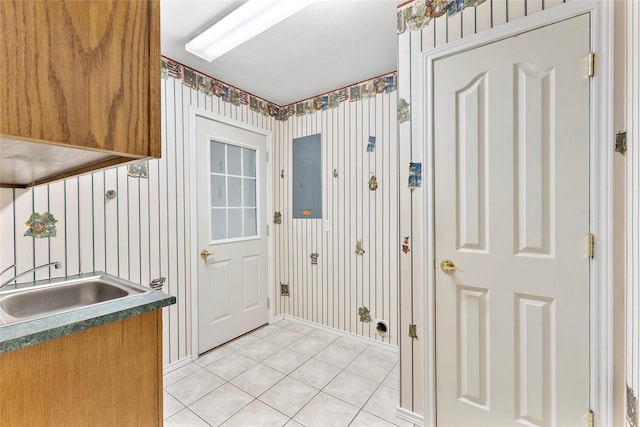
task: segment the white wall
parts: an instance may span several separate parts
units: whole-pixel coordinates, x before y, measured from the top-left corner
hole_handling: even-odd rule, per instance
[[[276,313],[295,316],[347,332],[398,345],[398,257],[401,246],[398,230],[398,196],[397,119],[396,90],[356,101],[344,101],[337,107],[301,116],[292,116],[285,122],[274,155],[274,209],[283,213],[283,225],[274,225],[276,265],[275,284],[290,282],[291,297],[276,297]],[[291,207],[292,169],[291,139],[317,133],[322,134],[322,155],[323,216],[331,230],[325,232],[322,219],[292,219]],[[374,319],[385,319],[389,324],[390,331],[383,339],[375,334],[375,322],[365,323],[359,321],[358,308],[366,305]],[[369,136],[376,136],[376,148],[374,152],[366,152]],[[376,191],[369,190],[368,182],[373,173],[377,177],[378,187]],[[361,240],[365,253],[360,256],[355,254],[356,240]],[[309,254],[318,253],[318,265],[312,267]],[[284,169],[284,179],[278,174]],[[332,176],[335,168],[339,177]]]
[[[640,414],[638,414],[638,400],[640,396],[640,149],[640,107],[639,103],[640,97],[640,4],[636,1],[627,0],[625,6],[626,60],[625,64],[626,76],[626,85],[625,121],[629,148],[626,160],[626,224],[627,228],[626,253],[626,358],[625,380],[629,390],[626,401],[635,404],[635,421],[630,415],[627,419],[627,426],[636,427],[640,425]]]
[[[620,366],[625,358],[623,352],[626,343],[626,377],[637,398],[640,385],[640,322],[638,314],[640,310],[639,259],[638,229],[640,184],[638,180],[640,164],[637,155],[632,150],[638,143],[640,117],[637,101],[640,97],[639,64],[640,35],[638,31],[640,12],[637,0],[615,2],[616,16],[616,47],[615,80],[616,92],[614,122],[617,130],[627,129],[631,148],[626,159],[626,190],[624,182],[624,159],[617,154],[614,158],[614,226],[613,247],[616,257],[614,268],[614,346],[612,350],[614,363],[614,423],[621,426],[624,408],[623,371]],[[399,97],[411,103],[412,87],[417,87],[419,75],[417,64],[423,53],[446,44],[562,4],[564,0],[487,0],[476,8],[468,8],[454,16],[437,18],[422,28],[405,31],[399,35]],[[425,383],[423,346],[401,333],[401,407],[418,414],[424,414]],[[412,307],[413,312],[422,312],[425,297],[419,284],[424,283],[421,263],[423,247],[416,245],[412,258],[401,258],[400,271],[401,307]],[[411,144],[400,144],[400,162],[410,159],[419,162],[423,155],[421,138],[408,123],[399,124],[400,141],[411,140]],[[412,206],[412,230],[421,230],[423,214],[420,209],[423,204],[421,192],[404,192],[400,190],[400,209],[404,211]],[[422,318],[410,315],[405,308],[401,313],[401,329],[408,323],[418,323],[418,337],[423,329]],[[624,296],[625,270],[626,274],[626,337],[624,337]],[[626,230],[622,220],[625,201],[625,190],[627,211]],[[626,109],[623,104],[625,99],[624,68],[626,63]],[[410,2],[399,9],[410,8],[419,2]],[[621,18],[626,20],[626,36]],[[405,230],[401,221],[401,236]],[[626,39],[627,45],[619,49]],[[429,164],[422,167],[428,171]]]
[[[476,7],[469,7],[453,16],[443,16],[432,20],[427,25],[415,27],[407,25],[405,31],[399,34],[398,96],[412,105],[416,87],[420,87],[418,81],[420,77],[419,66],[423,53],[455,41],[553,7],[563,3],[563,0],[487,0]],[[400,327],[402,331],[407,330],[409,324],[416,324],[418,340],[414,341],[405,333],[401,333],[400,352],[401,374],[400,407],[417,415],[424,415],[425,389],[426,381],[424,369],[425,359],[423,339],[425,327],[423,319],[425,295],[423,291],[425,280],[423,276],[424,243],[414,240],[414,246],[410,257],[400,257],[400,302],[402,309],[400,315]],[[400,222],[400,235],[422,235],[424,215],[421,208],[424,204],[423,193],[420,189],[410,191],[400,186],[400,211],[411,212],[413,218]],[[420,118],[412,116],[411,121],[399,124],[400,162],[403,166],[410,161],[422,162],[424,141],[412,123]],[[419,0],[402,5],[399,9],[399,13],[420,4]],[[423,164],[424,179],[428,179],[430,166]]]
[[[190,151],[188,123],[191,105],[273,132],[273,207],[283,213],[282,225],[272,225],[274,248],[274,283],[290,282],[291,297],[274,296],[274,316],[288,314],[357,335],[378,339],[371,324],[358,322],[358,307],[367,305],[373,316],[389,321],[390,333],[381,341],[397,345],[397,257],[400,246],[397,228],[397,183],[396,90],[352,102],[342,102],[338,107],[277,121],[274,117],[252,110],[247,104],[235,105],[183,83],[184,69],[174,62],[162,80],[162,159],[149,161],[149,179],[128,178],[126,165],[25,190],[0,189],[0,269],[15,263],[17,273],[51,261],[63,261],[62,270],[42,270],[21,280],[28,281],[92,271],[104,271],[145,285],[158,276],[167,277],[165,291],[177,297],[177,304],[164,309],[164,365],[172,364],[191,355],[191,291],[193,284],[190,268],[191,252],[189,189]],[[323,207],[332,231],[324,232],[321,220],[291,220],[291,139],[313,133],[323,133]],[[25,224],[31,213],[52,212],[58,221],[57,237],[42,239],[24,237]],[[377,174],[380,188],[375,192],[368,191],[369,171]],[[377,150],[373,153],[366,153],[369,134],[377,137]],[[362,239],[367,254],[360,256],[354,254],[356,238]],[[309,255],[312,251],[320,254],[318,266],[311,266]],[[115,200],[107,199],[104,194],[111,189],[118,191]],[[279,178],[281,169],[285,169],[285,179]],[[338,169],[339,177],[333,178],[333,169]]]
[[[149,161],[149,179],[128,178],[126,166],[106,170],[24,190],[0,189],[0,268],[16,263],[18,273],[49,261],[63,261],[64,268],[60,270],[41,270],[34,276],[25,276],[24,281],[76,274],[80,272],[103,271],[143,284],[160,276],[168,278],[164,291],[177,297],[177,304],[164,309],[163,324],[164,365],[170,364],[191,355],[191,294],[192,278],[189,270],[190,254],[190,213],[188,204],[189,178],[189,150],[188,115],[190,104],[254,126],[273,131],[277,127],[275,119],[251,110],[247,105],[235,106],[213,95],[206,95],[183,84],[181,80],[170,77],[162,80],[162,159]],[[52,212],[57,220],[57,237],[41,239],[22,237],[27,228],[24,224],[32,212]],[[111,201],[104,194],[111,189],[117,190],[117,197]]]

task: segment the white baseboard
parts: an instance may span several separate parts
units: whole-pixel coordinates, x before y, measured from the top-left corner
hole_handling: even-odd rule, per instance
[[[289,315],[279,315],[271,318],[270,324],[275,324],[282,320],[286,320],[304,325],[331,333],[370,345],[376,347],[395,352],[399,352],[399,347],[386,343],[381,342],[376,340],[340,330],[303,319]],[[190,355],[163,367],[163,375],[182,367],[197,359],[197,356],[193,357]]]
[[[396,352],[399,352],[399,347],[386,343],[382,342],[366,337],[347,332],[300,318],[285,314],[273,319],[272,324],[282,320],[286,320],[290,321],[338,335],[361,342],[365,344]]]
[[[163,375],[165,375],[170,372],[182,367],[192,362],[193,360],[192,356],[189,355],[179,360],[169,364],[163,367]]]
[[[347,332],[297,317],[286,314],[281,314],[271,319],[270,324],[274,324],[284,320],[297,323],[347,338],[369,345],[400,353],[400,348],[394,345],[374,340],[373,338],[369,338]],[[163,367],[163,375],[189,364],[198,358],[189,355],[178,360]]]
[[[274,317],[273,317],[269,323],[275,323],[281,320],[283,320],[285,315],[282,314]]]
[[[411,423],[416,426],[420,426],[420,427],[424,426],[424,417],[421,415],[416,413],[400,407],[396,407],[396,417],[397,417],[403,420]]]

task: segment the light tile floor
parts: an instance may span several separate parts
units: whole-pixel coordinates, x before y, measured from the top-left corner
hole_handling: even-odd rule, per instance
[[[381,427],[396,425],[404,427],[412,425],[396,417],[395,412],[398,401],[399,370],[397,353],[292,321],[283,320],[257,330],[210,352],[196,361],[164,375],[164,407],[165,427],[248,426],[326,427],[358,426]]]

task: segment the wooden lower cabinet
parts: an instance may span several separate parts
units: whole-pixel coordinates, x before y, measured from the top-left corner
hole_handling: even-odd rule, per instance
[[[161,426],[163,418],[162,391],[162,346],[161,309],[149,312],[17,350],[0,354],[0,427],[104,426]]]

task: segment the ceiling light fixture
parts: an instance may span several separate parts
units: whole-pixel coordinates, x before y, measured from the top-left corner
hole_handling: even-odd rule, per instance
[[[311,4],[317,0],[249,0],[184,45],[187,51],[210,62],[219,57]]]

